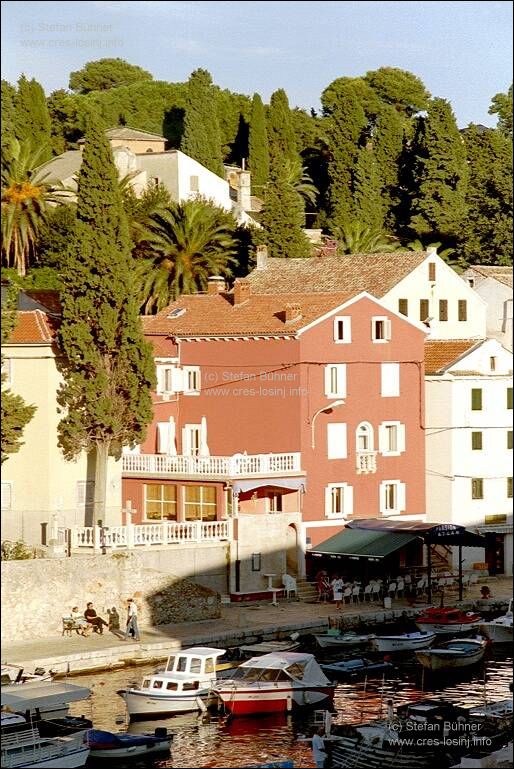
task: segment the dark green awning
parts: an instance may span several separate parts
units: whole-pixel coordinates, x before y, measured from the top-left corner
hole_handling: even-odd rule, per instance
[[[350,557],[373,558],[383,558],[404,547],[415,540],[420,538],[418,534],[402,532],[389,532],[347,528],[311,549],[311,553],[331,555],[342,555]]]

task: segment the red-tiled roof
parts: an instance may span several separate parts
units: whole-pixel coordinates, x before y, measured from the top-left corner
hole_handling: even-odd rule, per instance
[[[57,321],[50,317],[40,310],[34,310],[30,311],[18,311],[16,314],[16,324],[8,340],[8,344],[50,344],[54,340],[58,325]]]
[[[247,277],[255,293],[265,293],[344,292],[355,294],[365,291],[379,298],[383,296],[427,258],[427,253],[410,251],[377,254],[327,255],[293,259],[269,258],[265,269],[254,269]]]
[[[348,293],[314,294],[285,293],[279,294],[251,294],[247,300],[238,305],[233,305],[233,295],[226,293],[212,295],[202,294],[183,296],[157,315],[143,318],[144,334],[167,334],[185,337],[194,336],[208,337],[241,336],[285,336],[293,334],[333,309],[344,303],[354,296],[353,292]],[[292,321],[285,321],[286,304],[300,304],[300,315]]]
[[[491,278],[511,288],[513,287],[513,272],[511,267],[494,265],[490,266],[486,265],[470,265],[469,269],[486,278]]]
[[[425,375],[436,375],[444,372],[457,361],[478,346],[482,344],[483,340],[470,339],[466,340],[425,340]]]

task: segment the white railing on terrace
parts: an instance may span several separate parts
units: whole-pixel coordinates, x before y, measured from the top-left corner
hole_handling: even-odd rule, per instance
[[[195,456],[175,455],[132,454],[123,456],[123,473],[141,473],[171,475],[195,475],[208,476],[243,477],[261,475],[280,475],[286,473],[301,472],[301,453],[291,453],[221,456],[209,456],[205,457]]]
[[[360,474],[375,473],[377,470],[377,451],[357,451],[357,473]]]
[[[227,541],[232,539],[232,519],[206,522],[198,521],[152,523],[106,527],[71,527],[71,549],[91,549],[99,551],[103,549],[130,549],[143,546],[196,543]]]

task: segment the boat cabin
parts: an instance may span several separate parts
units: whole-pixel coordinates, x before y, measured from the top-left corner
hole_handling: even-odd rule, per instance
[[[312,654],[288,652],[290,653],[272,653],[253,658],[243,663],[236,669],[231,677],[232,680],[243,680],[247,682],[274,682],[287,681],[291,682],[324,684],[328,681]]]
[[[151,690],[152,694],[163,694],[173,692],[193,692],[204,688],[216,679],[217,663],[217,658],[225,654],[225,650],[206,647],[195,647],[175,653],[169,657],[165,668],[152,675],[144,677],[141,686],[141,690]]]

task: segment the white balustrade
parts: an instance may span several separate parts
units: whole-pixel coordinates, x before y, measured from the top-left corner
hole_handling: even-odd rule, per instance
[[[95,550],[120,548],[129,549],[144,546],[226,541],[232,539],[232,519],[227,520],[203,522],[197,521],[150,523],[133,525],[105,527],[102,531],[101,527],[72,527],[71,532],[72,549],[91,549]]]
[[[206,457],[179,455],[175,456],[148,454],[133,455],[129,454],[123,456],[123,472],[127,474],[135,473],[157,475],[187,475],[241,477],[261,475],[280,475],[286,473],[301,472],[301,456],[299,452],[278,454],[262,454],[252,455],[238,454],[231,456],[210,456]]]
[[[357,451],[357,473],[361,474],[374,473],[377,471],[377,451]]]

